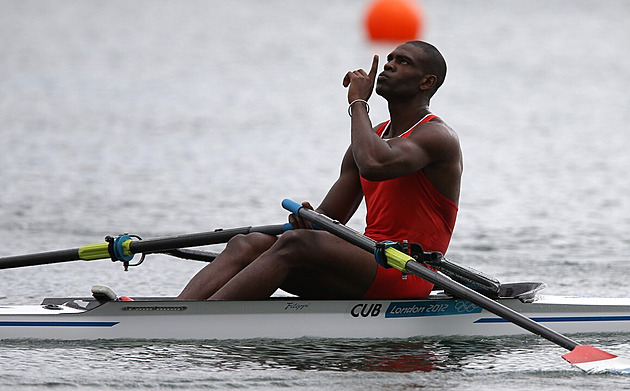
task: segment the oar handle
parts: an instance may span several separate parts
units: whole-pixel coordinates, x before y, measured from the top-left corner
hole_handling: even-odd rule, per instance
[[[299,210],[304,206],[290,199],[284,199],[282,202],[282,206],[287,210],[293,213],[294,214],[299,215]]]
[[[376,243],[374,240],[351,228],[344,225],[340,222],[329,217],[307,208],[289,199],[284,199],[282,202],[282,206],[287,210],[314,223],[319,227],[328,231],[370,252],[374,252]]]

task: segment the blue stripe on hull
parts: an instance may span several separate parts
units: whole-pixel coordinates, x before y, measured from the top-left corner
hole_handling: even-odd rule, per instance
[[[597,322],[620,321],[630,321],[630,316],[567,316],[565,317],[560,316],[556,317],[534,317],[530,319],[540,323],[559,322]],[[473,323],[510,323],[509,321],[501,318],[480,318]]]
[[[120,322],[98,322],[94,321],[90,322],[72,321],[0,321],[0,326],[3,327],[9,326],[10,327],[112,327],[118,324]]]

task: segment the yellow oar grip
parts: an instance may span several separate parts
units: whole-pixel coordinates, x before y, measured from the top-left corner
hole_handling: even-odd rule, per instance
[[[83,260],[92,260],[108,258],[110,257],[108,250],[108,243],[99,243],[97,244],[92,244],[83,246],[79,248],[79,258]]]
[[[92,244],[83,246],[79,248],[79,258],[83,260],[93,260],[111,258],[108,248],[109,243],[100,243],[96,244]],[[125,256],[129,256],[133,254],[129,250],[130,243],[133,241],[130,239],[123,242],[122,245],[123,252]]]
[[[388,247],[384,249],[387,260],[387,263],[391,266],[403,272],[407,272],[406,267],[407,262],[414,260],[412,257],[392,247]]]

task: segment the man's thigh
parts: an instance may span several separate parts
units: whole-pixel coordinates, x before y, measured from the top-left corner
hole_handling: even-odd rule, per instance
[[[300,241],[304,246],[304,250],[299,252],[300,259],[295,260],[297,265],[292,270],[282,287],[286,291],[303,297],[318,298],[360,298],[370,287],[376,275],[377,267],[374,255],[329,233],[321,231],[304,230],[300,234],[304,236]]]

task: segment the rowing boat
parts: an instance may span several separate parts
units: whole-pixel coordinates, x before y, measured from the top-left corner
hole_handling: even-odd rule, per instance
[[[276,297],[262,301],[181,301],[170,298],[136,298],[132,301],[118,301],[94,297],[70,298],[46,298],[40,305],[0,306],[0,339],[50,339],[73,340],[97,339],[227,339],[324,337],[331,338],[485,337],[526,334],[526,331],[466,300],[455,299],[443,291],[434,291],[427,300],[307,300],[295,297]],[[531,290],[531,283],[509,285],[526,287],[526,292],[496,300],[506,306],[562,333],[630,333],[630,298],[614,298],[578,297],[543,295]]]
[[[424,251],[419,244],[407,243],[377,242],[338,222],[289,200],[283,200],[283,207],[335,235],[375,255],[379,264],[421,277],[441,288],[422,300],[318,300],[294,297],[273,297],[266,300],[236,301],[177,300],[173,298],[119,297],[106,286],[93,286],[92,297],[46,298],[40,305],[0,306],[0,340],[15,339],[91,340],[96,339],[183,339],[187,340],[320,337],[330,338],[490,337],[534,333],[570,351],[561,358],[588,373],[630,373],[630,361],[589,345],[581,344],[563,334],[588,333],[630,333],[630,298],[575,297],[540,295],[543,283],[524,283],[502,284],[497,280],[473,269],[449,261],[439,253]],[[124,269],[141,264],[147,254],[160,252],[183,258],[212,262],[217,254],[185,248],[226,242],[235,235],[257,232],[278,236],[291,227],[277,226],[247,227],[146,240],[126,234],[106,238],[106,242],[69,249],[0,258],[0,269],[82,260],[87,261],[110,258],[123,264]],[[142,254],[140,261],[131,264],[134,254]]]

